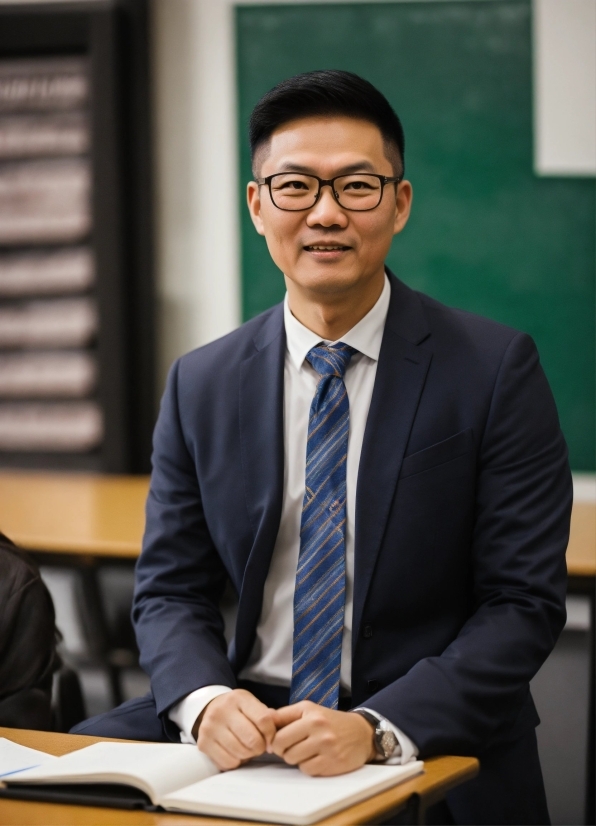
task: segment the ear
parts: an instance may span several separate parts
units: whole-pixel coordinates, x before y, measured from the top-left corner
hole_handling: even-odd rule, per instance
[[[411,182],[404,180],[398,184],[396,195],[396,212],[394,224],[394,234],[400,233],[404,228],[409,218],[412,204],[413,192]]]
[[[260,188],[254,181],[250,181],[247,186],[247,203],[252,222],[258,234],[265,235],[261,211],[262,206],[260,196]]]

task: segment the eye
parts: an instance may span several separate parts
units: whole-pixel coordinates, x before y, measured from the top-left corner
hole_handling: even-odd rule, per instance
[[[306,181],[296,178],[283,178],[281,179],[274,179],[273,184],[273,188],[277,191],[284,191],[289,193],[297,191],[299,192],[308,191],[309,185]]]
[[[285,184],[285,188],[287,188],[299,190],[304,189],[308,189],[308,186],[303,181],[296,180],[290,181]]]
[[[371,182],[362,180],[354,180],[346,183],[344,187],[344,191],[370,191],[375,189]]]

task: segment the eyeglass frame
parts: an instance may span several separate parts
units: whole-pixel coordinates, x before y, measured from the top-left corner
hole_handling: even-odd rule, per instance
[[[292,173],[291,171],[287,172],[274,173],[264,178],[257,178],[253,181],[259,186],[268,185],[271,201],[275,207],[283,211],[290,211],[295,212],[311,210],[317,203],[321,196],[322,188],[327,185],[330,186],[333,197],[340,208],[349,211],[362,212],[375,210],[380,205],[383,197],[385,186],[390,183],[395,183],[398,185],[404,178],[404,174],[394,177],[380,175],[376,173],[360,172],[362,173],[345,173],[341,175],[335,176],[331,179],[322,179],[316,175],[308,173]],[[289,209],[278,206],[275,202],[271,189],[271,182],[274,177],[289,174],[300,174],[317,180],[319,184],[318,192],[313,203],[309,206],[298,209]],[[350,177],[350,175],[365,175],[377,178],[381,184],[381,192],[378,203],[374,207],[370,207],[366,209],[355,209],[343,206],[340,202],[338,194],[334,187],[334,182],[338,179],[346,177]]]

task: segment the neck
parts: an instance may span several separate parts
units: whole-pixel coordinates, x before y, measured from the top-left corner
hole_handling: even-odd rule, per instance
[[[289,307],[294,317],[315,334],[328,341],[337,341],[357,324],[374,306],[382,293],[385,275],[384,270],[361,289],[344,293],[319,294],[301,289],[296,283],[286,277]]]

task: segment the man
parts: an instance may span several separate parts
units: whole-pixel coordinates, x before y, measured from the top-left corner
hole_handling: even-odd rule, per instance
[[[249,213],[286,281],[287,300],[221,339],[180,359],[171,370],[156,430],[144,549],[139,562],[133,613],[143,665],[151,677],[153,693],[77,730],[116,736],[194,741],[224,770],[267,750],[311,774],[341,774],[374,759],[401,761],[443,753],[478,754],[482,767],[478,779],[451,793],[443,818],[462,823],[544,823],[548,820],[534,732],[538,719],[527,685],[552,648],[564,622],[565,562],[571,495],[566,449],[552,398],[531,338],[501,325],[444,306],[400,283],[383,265],[393,237],[408,223],[413,189],[405,178],[402,125],[384,97],[366,81],[346,72],[324,71],[293,77],[266,94],[252,114],[250,129],[254,179],[247,189]],[[228,646],[220,605],[227,584],[239,599]]]

